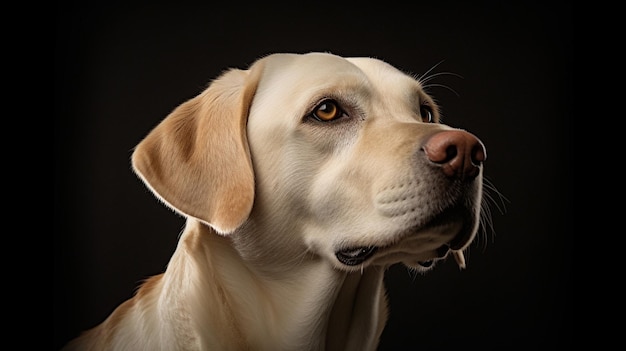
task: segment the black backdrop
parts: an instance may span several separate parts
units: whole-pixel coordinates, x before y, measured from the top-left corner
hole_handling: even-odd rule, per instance
[[[442,60],[434,72],[448,72],[463,76],[442,75],[434,82],[454,89],[436,88],[430,91],[442,106],[446,123],[469,130],[480,137],[489,150],[484,174],[506,199],[490,191],[493,229],[470,247],[467,270],[460,272],[450,260],[423,276],[413,276],[400,266],[391,267],[386,278],[392,311],[379,350],[402,350],[465,347],[492,349],[558,345],[567,347],[572,337],[572,286],[570,224],[570,175],[573,8],[567,2],[541,6],[526,2],[483,4],[468,2],[405,5],[379,4],[327,5],[319,3],[267,6],[234,4],[202,5],[180,2],[176,5],[136,4],[117,5],[57,6],[56,20],[55,67],[54,320],[53,350],[104,319],[119,303],[130,297],[141,279],[163,271],[175,247],[184,220],[160,204],[131,172],[129,160],[131,150],[142,137],[177,105],[199,93],[211,79],[228,67],[244,68],[263,55],[275,52],[327,51],[343,56],[376,56],[408,72],[421,74]]]

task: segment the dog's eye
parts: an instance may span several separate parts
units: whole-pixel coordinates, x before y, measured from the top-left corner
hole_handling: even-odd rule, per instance
[[[319,121],[328,122],[326,121],[331,121],[338,118],[342,116],[343,112],[336,101],[329,99],[327,99],[318,104],[315,108],[312,113],[312,117]]]
[[[429,105],[424,104],[420,106],[420,114],[422,118],[422,121],[426,123],[433,123],[434,121],[434,114],[431,106]]]

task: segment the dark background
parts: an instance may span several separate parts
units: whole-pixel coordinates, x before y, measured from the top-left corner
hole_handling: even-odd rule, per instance
[[[177,105],[197,94],[224,69],[231,67],[245,68],[262,55],[277,52],[328,51],[342,56],[376,56],[407,72],[420,74],[442,61],[433,72],[461,75],[442,75],[432,82],[452,88],[433,88],[429,91],[441,103],[446,124],[467,129],[481,138],[489,152],[484,175],[497,190],[489,190],[492,225],[470,248],[467,270],[459,271],[450,259],[422,277],[413,275],[400,265],[391,268],[386,278],[392,313],[381,341],[380,350],[445,349],[452,348],[511,349],[572,344],[572,300],[571,233],[570,176],[573,10],[571,4],[493,3],[459,2],[403,5],[360,3],[339,6],[312,2],[278,6],[236,4],[202,5],[180,2],[176,5],[60,5],[56,6],[54,172],[54,350],[72,338],[105,319],[118,304],[131,297],[140,280],[163,271],[176,245],[184,220],[159,203],[131,171],[129,158],[133,147]]]

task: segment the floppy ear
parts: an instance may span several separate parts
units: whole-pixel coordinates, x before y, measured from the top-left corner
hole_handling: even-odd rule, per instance
[[[132,155],[133,169],[155,195],[167,205],[183,215],[193,217],[211,226],[221,234],[230,233],[243,223],[249,215],[254,201],[254,174],[247,139],[246,127],[249,110],[262,70],[262,64],[255,64],[249,71],[230,69],[215,80],[200,94],[177,107],[138,144]]]

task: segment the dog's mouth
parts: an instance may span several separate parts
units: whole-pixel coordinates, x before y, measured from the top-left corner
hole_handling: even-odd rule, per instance
[[[360,247],[342,250],[336,252],[336,256],[339,261],[344,264],[348,266],[355,266],[359,265],[363,263],[371,257],[378,251],[378,247],[372,246],[367,247]],[[418,261],[417,263],[424,268],[428,268],[432,266],[434,262],[434,258],[430,260],[422,261]],[[443,257],[447,254],[448,250],[448,246],[444,245],[437,250],[438,253],[443,252],[439,257]]]
[[[335,255],[338,261],[348,266],[357,266],[362,264],[375,254],[379,248],[375,246],[369,246],[365,247],[358,247],[336,251]],[[464,254],[462,250],[451,250],[449,245],[444,245],[437,249],[437,257],[435,258],[423,261],[417,261],[417,264],[424,269],[428,269],[432,267],[436,260],[443,258],[450,252],[451,253],[460,269],[464,269],[466,266]]]
[[[375,246],[369,246],[365,247],[359,247],[340,250],[335,253],[337,260],[348,266],[356,266],[362,264],[375,254],[379,248]],[[465,269],[465,258],[462,250],[451,250],[449,245],[443,245],[436,250],[437,254],[437,257],[433,259],[422,261],[417,261],[417,264],[423,268],[427,269],[432,267],[436,259],[444,258],[450,251],[460,269]]]
[[[444,212],[434,218],[425,225],[404,230],[399,236],[401,240],[381,245],[349,246],[335,251],[335,258],[344,265],[351,267],[362,265],[371,260],[376,256],[375,260],[383,264],[390,264],[402,262],[414,268],[429,269],[433,267],[436,261],[446,258],[450,254],[461,269],[465,268],[465,259],[463,250],[472,239],[475,231],[475,222],[467,209],[455,208]]]

